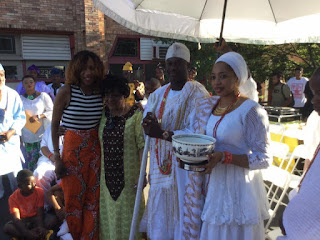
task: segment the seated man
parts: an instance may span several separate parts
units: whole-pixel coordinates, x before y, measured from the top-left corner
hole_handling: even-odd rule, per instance
[[[54,208],[55,213],[58,219],[61,224],[60,229],[57,233],[57,237],[60,237],[61,240],[68,239],[72,239],[72,237],[70,233],[69,234],[69,230],[67,222],[65,218],[64,195],[64,194],[62,190],[61,183],[55,185],[50,188],[46,194],[47,197],[50,203]]]
[[[36,169],[34,171],[34,175],[36,180],[37,186],[41,187],[44,191],[46,193],[51,187],[53,185],[57,182],[57,178],[55,172],[54,157],[53,152],[54,152],[51,135],[51,126],[48,126],[46,130],[43,135],[41,143],[41,150],[40,152],[41,156],[38,160]],[[63,143],[63,136],[60,136],[59,143],[60,154],[62,153]],[[47,198],[45,194],[45,209],[49,210],[50,206]]]
[[[17,176],[18,189],[9,197],[9,209],[11,214],[14,220],[9,222],[4,226],[4,232],[9,235],[13,237],[27,239],[44,239],[44,238],[48,239],[53,232],[54,231],[49,231],[46,225],[47,221],[44,221],[44,193],[42,189],[36,186],[35,179],[31,171],[27,169],[24,169],[19,172]]]

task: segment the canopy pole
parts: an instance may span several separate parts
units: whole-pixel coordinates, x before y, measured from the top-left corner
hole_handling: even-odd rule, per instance
[[[227,4],[227,0],[225,0],[224,3],[223,13],[222,18],[221,27],[219,41],[219,46],[221,46],[223,33],[224,25],[225,16],[226,12]]]
[[[150,143],[150,137],[146,136],[144,149],[141,163],[139,179],[136,196],[135,201],[133,216],[131,224],[129,240],[134,240],[136,232],[136,228],[138,220],[140,206],[142,194],[143,194],[143,187],[146,174],[146,168]]]
[[[138,221],[140,205],[144,187],[143,187],[146,174],[146,167],[148,158],[148,154],[150,146],[150,137],[146,134],[145,140],[145,144],[141,162],[139,179],[137,189],[133,214],[131,225],[130,232],[129,240],[134,240],[136,232],[136,228]],[[159,99],[157,99],[156,103],[152,106],[150,112],[154,113]]]

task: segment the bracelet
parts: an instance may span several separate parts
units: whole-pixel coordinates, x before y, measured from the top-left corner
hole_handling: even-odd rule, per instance
[[[52,155],[53,157],[53,153],[50,153],[48,156],[49,160],[51,157]]]
[[[224,150],[225,157],[224,161],[221,163],[226,164],[230,164],[232,161],[232,153],[225,151]]]

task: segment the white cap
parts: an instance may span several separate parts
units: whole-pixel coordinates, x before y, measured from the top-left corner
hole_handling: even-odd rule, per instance
[[[0,64],[0,71],[5,71],[1,63]]]
[[[190,52],[188,48],[183,44],[178,42],[175,42],[168,48],[165,60],[175,57],[183,59],[189,63],[190,61]]]

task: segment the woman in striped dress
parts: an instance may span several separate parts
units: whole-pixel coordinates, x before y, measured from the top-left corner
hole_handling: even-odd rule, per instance
[[[98,223],[99,217],[100,168],[101,162],[100,158],[101,154],[98,136],[98,127],[102,112],[102,99],[99,87],[104,76],[104,69],[103,64],[97,55],[88,51],[79,51],[70,62],[66,74],[66,84],[60,90],[56,98],[53,112],[52,127],[52,137],[54,149],[55,163],[57,177],[62,179],[62,186],[65,197],[65,209],[68,226],[73,239],[98,239],[99,233]],[[66,129],[62,157],[59,153],[58,137],[58,131],[60,120]]]

